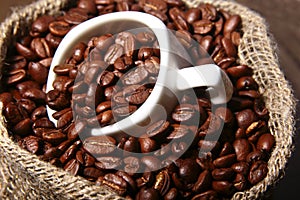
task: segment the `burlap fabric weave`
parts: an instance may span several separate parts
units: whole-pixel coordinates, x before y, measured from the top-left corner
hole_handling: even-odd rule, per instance
[[[243,22],[243,36],[238,50],[239,60],[240,64],[246,64],[254,69],[254,78],[260,86],[260,91],[265,99],[266,104],[270,114],[269,126],[271,133],[276,137],[276,145],[268,162],[269,170],[267,177],[262,181],[248,190],[235,193],[232,199],[256,199],[266,192],[269,187],[274,185],[284,174],[284,170],[293,150],[293,138],[295,130],[295,101],[292,89],[281,71],[276,53],[276,45],[270,36],[265,20],[258,14],[232,1],[208,0],[186,0],[187,6],[195,6],[202,2],[208,2],[231,13],[241,15]],[[92,183],[80,177],[74,177],[66,172],[38,159],[38,157],[27,152],[14,143],[8,135],[2,115],[0,113],[0,198],[3,199],[114,199],[123,199],[104,188],[96,186]],[[37,17],[46,13],[53,14],[58,14],[61,8],[65,7],[72,1],[64,0],[40,0],[21,9],[15,9],[12,15],[5,20],[1,25],[0,30],[0,67],[6,55],[8,48],[14,40],[27,31],[29,26]]]

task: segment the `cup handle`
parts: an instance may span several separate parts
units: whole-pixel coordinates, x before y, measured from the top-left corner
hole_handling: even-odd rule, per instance
[[[178,75],[177,81],[176,85],[178,90],[182,91],[187,89],[204,86],[208,87],[208,91],[210,95],[211,101],[214,104],[222,104],[226,103],[231,99],[233,92],[233,86],[230,79],[224,71],[216,65],[212,64],[203,65],[181,69],[177,71]]]

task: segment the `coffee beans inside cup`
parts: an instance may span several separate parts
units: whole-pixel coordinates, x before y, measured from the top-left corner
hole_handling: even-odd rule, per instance
[[[275,144],[275,139],[268,129],[268,111],[258,90],[259,86],[252,77],[252,69],[248,66],[238,63],[237,49],[242,33],[242,20],[240,16],[232,14],[208,4],[201,4],[195,8],[186,8],[181,0],[169,1],[144,0],[140,1],[117,1],[79,0],[76,7],[69,8],[59,16],[41,16],[33,22],[28,33],[16,41],[14,48],[8,54],[2,69],[2,88],[0,99],[3,105],[3,114],[7,122],[7,128],[19,146],[38,156],[43,160],[64,169],[74,175],[82,176],[98,185],[103,185],[129,199],[199,199],[203,198],[220,199],[231,197],[236,191],[243,191],[260,182],[268,175],[268,160]],[[56,79],[53,85],[54,89],[46,94],[45,85],[52,57],[61,40],[72,27],[90,18],[107,13],[128,10],[146,12],[159,18],[171,29],[175,31],[181,42],[189,52],[194,61],[198,64],[207,62],[202,55],[203,49],[211,55],[211,59],[227,73],[236,90],[227,105],[212,106],[209,97],[203,88],[198,88],[193,91],[197,94],[197,99],[191,99],[190,91],[184,93],[168,119],[153,123],[140,138],[128,136],[118,140],[112,137],[78,137],[97,124],[111,124],[113,114],[121,119],[136,110],[150,94],[153,84],[142,84],[145,80],[154,84],[160,59],[156,38],[149,32],[135,34],[123,32],[115,36],[109,34],[101,35],[91,39],[87,44],[78,42],[72,55],[66,63],[55,67]],[[57,125],[47,118],[46,104],[57,111],[53,116],[57,121]],[[200,121],[196,127],[193,121],[195,115],[200,115]],[[142,44],[137,51],[133,51],[132,43]],[[202,48],[197,48],[189,42],[195,39]],[[116,82],[120,79],[125,89],[117,88]],[[191,143],[187,145],[186,138],[194,138]],[[139,153],[143,156],[139,158],[130,153]],[[213,138],[217,132],[221,133],[217,140]],[[99,67],[106,68],[100,74]],[[122,102],[126,102],[127,106],[122,108]],[[114,107],[111,102],[121,106]]]

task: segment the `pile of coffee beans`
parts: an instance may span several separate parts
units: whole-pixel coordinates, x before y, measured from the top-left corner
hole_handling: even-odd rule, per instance
[[[20,146],[44,160],[64,169],[74,175],[82,176],[98,185],[106,187],[129,199],[221,199],[231,197],[235,192],[245,190],[263,180],[268,172],[268,160],[275,144],[275,138],[268,130],[268,111],[258,90],[258,85],[252,77],[252,68],[238,63],[237,48],[242,35],[241,26],[241,17],[216,8],[209,4],[201,4],[195,8],[187,8],[181,0],[143,0],[136,2],[132,0],[123,1],[117,0],[78,0],[76,7],[68,8],[59,16],[41,16],[34,21],[27,35],[18,39],[8,55],[2,70],[1,89],[0,100],[3,104],[3,114],[7,121],[7,128],[14,139]],[[80,138],[81,133],[88,132],[90,127],[98,123],[103,124],[113,123],[111,116],[114,111],[122,118],[134,111],[149,95],[154,84],[160,57],[155,37],[150,33],[135,35],[124,32],[119,34],[146,46],[132,53],[130,46],[118,44],[117,37],[108,34],[93,38],[88,44],[78,43],[71,57],[64,64],[55,67],[56,78],[53,90],[47,93],[45,85],[53,55],[65,34],[75,26],[93,17],[107,13],[128,10],[145,12],[160,18],[170,29],[174,30],[197,64],[203,63],[202,49],[209,53],[213,61],[229,75],[234,87],[233,98],[225,105],[212,106],[209,97],[203,88],[196,88],[197,100],[192,99],[189,91],[185,92],[169,117],[152,124],[141,138],[129,136],[118,140],[114,137],[104,136]],[[116,88],[116,80],[123,78],[122,82],[130,92],[137,91],[143,94],[137,98],[125,95],[125,101],[129,102],[130,107],[117,111],[110,108],[113,101],[124,100],[124,88]],[[57,111],[53,117],[59,122],[55,125],[47,116],[46,105]],[[124,72],[131,69],[136,74],[131,78],[125,79]],[[89,108],[96,109],[97,117],[89,120]],[[142,85],[142,78],[152,80],[152,85]],[[190,40],[196,40],[201,48],[190,45]],[[139,153],[145,156],[138,158],[129,153]],[[201,116],[195,127],[195,115]],[[187,144],[185,138],[192,138],[193,142]],[[97,70],[101,67],[106,69],[101,74]],[[88,98],[98,93],[96,100]],[[81,114],[74,118],[73,110]],[[93,50],[104,53],[94,55]],[[141,66],[146,70],[137,72]],[[116,153],[118,149],[125,150],[120,153]]]
[[[88,126],[92,127],[103,126],[114,123],[115,119],[119,120],[126,117],[138,109],[139,106],[144,103],[150,94],[156,81],[158,75],[160,62],[158,44],[155,36],[152,32],[142,29],[138,29],[140,32],[134,34],[126,31],[114,35],[110,34],[105,34],[98,37],[93,37],[87,44],[80,42],[74,47],[74,51],[64,64],[56,65],[53,70],[56,75],[53,85],[53,90],[49,91],[46,96],[47,105],[52,109],[58,111],[52,115],[58,120],[57,122],[57,128],[61,128],[68,127],[74,118],[78,121],[85,121]],[[137,32],[137,28],[133,31]],[[77,116],[73,117],[74,113]]]

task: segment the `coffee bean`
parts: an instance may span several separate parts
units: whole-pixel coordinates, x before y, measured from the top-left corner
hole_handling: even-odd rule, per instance
[[[118,194],[121,195],[125,193],[127,188],[127,184],[126,181],[119,176],[111,173],[107,173],[109,174],[105,174],[102,178],[102,176],[99,177],[96,182],[97,185],[104,185],[110,188]]]
[[[43,58],[52,57],[53,55],[52,51],[50,47],[45,38],[34,38],[31,42],[30,46],[31,48],[39,58]]]
[[[226,196],[232,195],[233,191],[234,192],[233,188],[233,184],[228,181],[213,181],[212,184],[212,188],[219,193]]]
[[[89,14],[96,14],[97,12],[96,4],[95,1],[91,0],[79,0],[77,4],[77,7],[82,9],[86,11]]]
[[[241,111],[237,113],[236,114],[236,119],[239,127],[242,128],[246,129],[248,127],[255,121],[256,121],[256,117],[257,118],[254,112],[252,112],[254,111],[250,109],[246,109]]]
[[[213,164],[216,166],[214,167],[220,168],[229,167],[236,161],[236,157],[238,157],[234,154],[229,154],[218,158],[213,161]]]
[[[143,1],[139,1],[140,8],[141,6],[146,12],[150,10],[152,10],[166,12],[167,8],[167,4],[163,1],[155,0],[141,0]]]
[[[95,163],[95,158],[86,152],[81,150],[80,150],[76,152],[76,159],[82,166],[89,167],[93,166]]]
[[[207,190],[210,187],[212,179],[211,173],[207,170],[203,170],[205,171],[201,172],[196,183],[194,185],[192,189],[195,193],[200,193]]]
[[[28,136],[24,138],[22,142],[24,146],[29,152],[34,153],[32,154],[38,153],[39,149],[40,151],[42,140],[38,137],[32,136]]]
[[[234,170],[230,168],[218,168],[216,169],[215,169],[211,172],[212,174],[213,179],[218,181],[222,180],[226,180],[230,181],[233,177],[235,174]]]
[[[240,25],[241,21],[242,21],[240,16],[238,15],[233,15],[229,17],[225,22],[224,27],[224,31],[223,29],[224,34],[232,32],[233,30],[237,30],[235,29]]]
[[[22,136],[28,135],[32,131],[31,126],[32,126],[32,122],[30,118],[27,118],[19,122],[14,126],[13,130],[15,133],[16,134]]]
[[[110,156],[108,157],[100,157],[96,158],[97,162],[96,160],[95,165],[97,168],[104,169],[115,169],[120,166],[122,161],[121,159],[117,157]]]
[[[168,129],[170,124],[169,122],[164,120],[161,120],[153,124],[149,127],[147,128],[146,133],[149,137],[154,138],[160,138],[166,133]]]
[[[140,83],[146,79],[148,75],[148,71],[142,66],[141,66],[132,70],[127,73],[122,77],[122,81],[124,85],[135,85]]]
[[[93,180],[97,180],[97,178],[104,175],[104,172],[94,167],[86,167],[85,169],[84,167],[83,174],[84,176],[88,178],[92,178]]]
[[[153,151],[156,150],[157,146],[156,142],[155,140],[148,137],[142,137],[138,139],[140,144],[141,152],[144,153],[148,153]]]
[[[182,104],[178,106],[174,109],[174,110],[172,114],[173,121],[174,120],[178,122],[183,122],[191,120],[195,115],[195,111],[196,112],[193,105],[189,104]]]
[[[178,194],[178,190],[174,187],[172,188],[164,195],[164,199],[167,200],[172,200],[177,198]]]
[[[47,93],[46,98],[47,105],[52,109],[57,110],[62,110],[69,107],[70,105],[70,98],[66,93],[60,92],[57,90],[52,90]]]
[[[13,70],[8,73],[8,77],[5,78],[5,83],[9,85],[18,83],[19,82],[25,79],[26,75],[26,71],[23,69],[15,69],[17,70]]]
[[[157,158],[153,156],[145,156],[141,158],[141,162],[151,171],[158,170],[160,168],[161,164],[160,160]]]
[[[109,136],[93,136],[95,137],[90,137],[83,141],[83,148],[87,151],[92,154],[108,154],[114,151],[116,147],[116,143],[115,139]]]
[[[68,147],[66,151],[61,155],[59,159],[62,164],[65,164],[66,163],[75,157],[76,153],[79,148],[80,144],[81,146],[81,142],[82,141],[78,140],[77,141],[72,144],[72,145]]]
[[[80,167],[80,165],[76,159],[72,159],[65,165],[64,170],[70,173],[75,176],[76,175],[78,174]]]
[[[127,173],[132,174],[136,173],[140,168],[140,160],[136,157],[125,157],[123,161],[125,165],[124,167],[124,171]]]
[[[199,166],[194,159],[183,159],[185,160],[181,160],[178,165],[179,169],[179,174],[182,179],[189,183],[195,182],[196,181],[198,177],[200,172],[200,168]]]
[[[196,21],[200,19],[201,12],[200,9],[196,8],[190,8],[185,14],[185,18],[187,22],[191,24]]]
[[[249,142],[245,139],[238,139],[233,142],[233,146],[235,150],[237,161],[245,161],[248,154],[251,152],[252,148]]]
[[[88,15],[87,14],[83,9],[77,8],[73,8],[69,10],[64,16],[64,20],[68,23],[77,25],[78,24],[79,24],[84,21],[88,19]]]
[[[218,195],[216,191],[212,190],[209,190],[200,194],[195,195],[192,199],[192,200],[207,199],[218,199]]]
[[[164,196],[167,192],[169,190],[170,184],[170,177],[167,171],[164,170],[160,172],[156,175],[156,179],[155,181],[154,186],[153,188],[159,191],[162,196]]]
[[[135,40],[134,35],[129,32],[122,32],[118,34],[115,40],[115,43],[120,45],[123,46],[125,55],[131,57],[133,55],[134,51],[136,48],[136,44]]]
[[[193,24],[194,32],[198,34],[202,34],[203,35],[208,33],[214,28],[214,24],[210,21],[206,19],[202,19],[202,20],[195,21]]]
[[[154,188],[142,188],[138,193],[136,197],[136,200],[144,200],[148,199],[146,200],[155,199],[160,199],[161,197],[157,189],[156,191]]]
[[[44,33],[48,31],[48,27],[51,22],[55,20],[53,16],[47,15],[46,15],[38,17],[32,24],[31,27],[31,32],[36,33],[39,35],[42,33]]]
[[[268,166],[266,162],[262,161],[259,161],[255,162],[251,165],[248,177],[248,181],[253,185],[257,184],[259,182],[264,178],[265,178],[268,172]]]
[[[61,130],[54,130],[56,129],[52,130],[50,128],[50,130],[43,132],[42,137],[44,140],[54,145],[58,145],[59,144],[65,140],[66,140],[67,137],[66,136]]]
[[[29,48],[17,42],[15,46],[18,53],[24,57],[28,60],[32,60],[36,59],[37,55]]]
[[[201,11],[202,17],[203,19],[207,19],[213,21],[217,18],[217,10],[213,5],[207,4],[203,4],[199,6]]]
[[[66,35],[70,30],[71,28],[69,24],[67,22],[63,21],[54,21],[49,24],[49,29],[52,35],[53,34],[55,36],[62,37]]]
[[[261,135],[258,140],[257,142],[257,146],[256,146],[258,150],[264,150],[268,152],[270,152],[273,147],[274,147],[275,141],[275,137],[269,133],[264,133],[266,134]]]
[[[176,28],[180,30],[189,30],[189,26],[186,20],[185,19],[184,13],[178,8],[176,7],[174,7],[170,9],[169,12],[170,17],[173,21]]]

